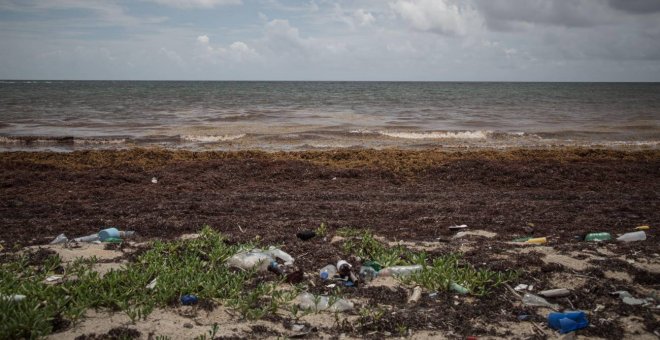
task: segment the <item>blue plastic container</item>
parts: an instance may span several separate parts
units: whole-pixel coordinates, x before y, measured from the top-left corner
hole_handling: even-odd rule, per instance
[[[193,305],[197,303],[198,301],[198,297],[194,295],[190,294],[189,294],[181,297],[181,303],[184,305]]]
[[[102,230],[98,233],[99,239],[102,242],[110,238],[120,238],[120,234],[118,229],[114,228],[109,228]]]
[[[555,330],[559,330],[561,334],[567,333],[587,327],[589,324],[586,315],[583,311],[570,311],[565,313],[553,312],[548,315],[548,325]]]

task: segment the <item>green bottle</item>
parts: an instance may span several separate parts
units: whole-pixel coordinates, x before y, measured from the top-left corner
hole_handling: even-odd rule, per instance
[[[607,241],[612,239],[610,233],[605,232],[601,232],[599,233],[591,233],[586,235],[585,237],[585,241]]]

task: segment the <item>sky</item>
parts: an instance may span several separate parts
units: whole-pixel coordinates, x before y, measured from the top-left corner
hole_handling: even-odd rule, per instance
[[[660,0],[272,0],[0,0],[0,79],[217,80],[501,81],[660,81]]]

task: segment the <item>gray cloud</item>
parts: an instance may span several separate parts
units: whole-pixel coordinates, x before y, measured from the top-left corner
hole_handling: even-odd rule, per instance
[[[646,14],[651,13],[660,12],[660,1],[656,0],[609,0],[609,3],[613,8],[630,13],[639,14]]]

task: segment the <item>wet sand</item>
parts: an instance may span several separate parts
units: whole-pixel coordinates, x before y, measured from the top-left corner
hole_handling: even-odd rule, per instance
[[[635,318],[639,334],[652,337],[659,329],[657,308],[624,305],[616,298],[609,296],[609,292],[622,289],[647,296],[656,296],[660,277],[656,228],[660,223],[660,150],[626,151],[583,149],[445,152],[436,150],[414,151],[335,151],[280,153],[248,152],[212,153],[135,149],[126,151],[92,151],[69,153],[0,153],[0,219],[4,230],[0,237],[5,247],[45,244],[62,232],[70,236],[86,235],[109,225],[138,232],[137,241],[155,238],[170,239],[198,231],[205,223],[224,233],[232,241],[247,241],[259,236],[264,244],[279,244],[296,258],[296,264],[307,273],[344,256],[338,246],[318,237],[306,243],[296,238],[295,232],[327,224],[331,236],[340,227],[368,228],[388,242],[404,241],[411,247],[429,246],[431,253],[461,252],[471,264],[496,270],[521,269],[521,281],[546,289],[569,285],[574,292],[564,307],[592,311],[602,304],[607,309],[589,315],[595,327],[580,331],[581,335],[617,338],[634,336],[628,318]],[[426,291],[419,306],[406,308],[406,290],[374,287],[345,293],[351,297],[404,309],[404,313],[389,315],[368,329],[356,330],[345,326],[321,330],[376,336],[395,332],[395,324],[405,324],[412,330],[436,331],[446,335],[539,336],[531,326],[525,331],[516,328],[518,313],[531,311],[513,300],[503,288],[491,298],[457,302],[450,292],[431,299]],[[622,234],[639,225],[651,225],[646,241],[626,244],[618,243],[599,244],[580,241],[574,237],[595,231]],[[471,229],[496,233],[492,238],[475,235],[442,243],[453,235],[447,226],[466,223]],[[507,242],[522,236],[548,236],[548,245],[523,249]],[[543,324],[541,311],[533,319]]]

